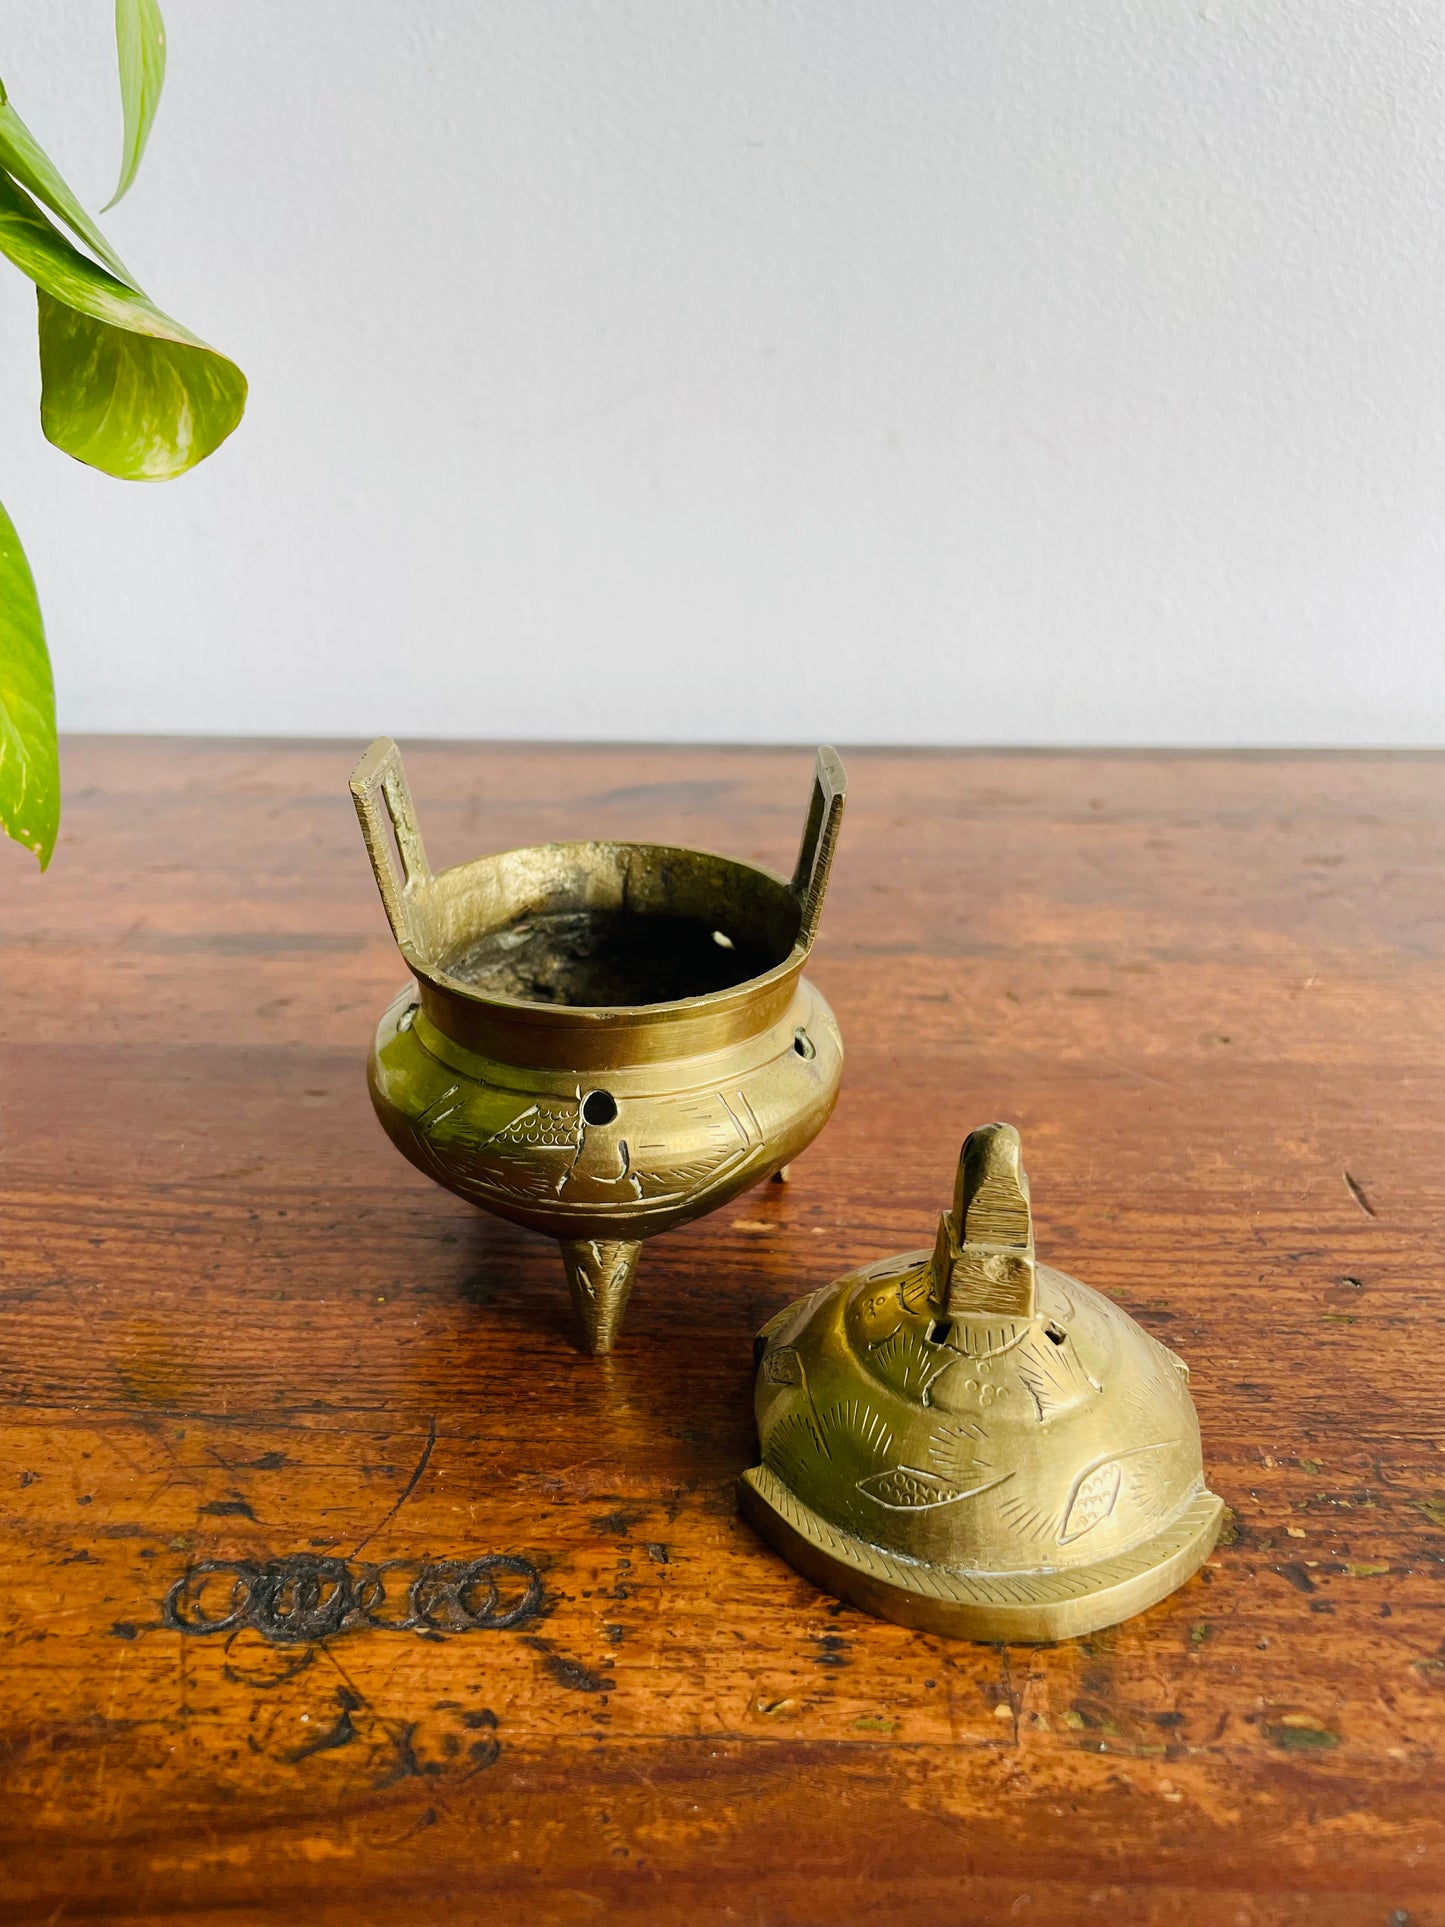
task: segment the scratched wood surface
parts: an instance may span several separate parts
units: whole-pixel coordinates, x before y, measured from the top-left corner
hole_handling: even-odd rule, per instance
[[[64,831],[48,878],[7,846],[0,917],[0,1912],[7,1921],[595,1922],[974,1927],[1103,1921],[1193,1927],[1442,1927],[1445,1887],[1445,759],[851,754],[851,801],[814,974],[838,1012],[849,1054],[838,1115],[793,1176],[649,1247],[618,1352],[595,1362],[572,1350],[556,1251],[432,1187],[391,1150],[369,1112],[362,1065],[372,1023],[401,979],[344,787],[356,746],[72,741]],[[999,1116],[1023,1128],[1042,1256],[1111,1293],[1191,1363],[1211,1482],[1234,1513],[1233,1538],[1179,1595],[1118,1630],[1048,1649],[953,1644],[868,1620],[797,1579],[735,1517],[733,1479],[752,1458],[750,1338],[774,1309],[855,1263],[929,1240],[966,1128]],[[789,866],[810,774],[805,752],[418,747],[408,764],[434,861],[576,833],[686,840]],[[299,1557],[440,1574],[434,1623],[284,1641],[268,1621],[210,1634],[168,1625],[163,1601],[221,1596],[188,1573]],[[492,1554],[540,1575],[542,1610],[510,1626],[456,1630],[444,1563]]]

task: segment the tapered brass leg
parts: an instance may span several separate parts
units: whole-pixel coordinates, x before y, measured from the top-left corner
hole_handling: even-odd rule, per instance
[[[776,1183],[788,1183],[790,1176],[790,1165],[784,1164],[777,1169],[772,1175],[772,1181]]]
[[[609,1352],[620,1328],[642,1246],[639,1241],[609,1240],[562,1242],[561,1247],[574,1309],[577,1315],[583,1348],[594,1355]]]

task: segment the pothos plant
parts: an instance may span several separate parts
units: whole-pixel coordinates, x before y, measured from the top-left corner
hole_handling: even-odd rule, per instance
[[[76,459],[124,481],[163,481],[179,476],[207,457],[234,430],[244,410],[247,386],[241,370],[154,306],[19,116],[0,83],[0,252],[34,283],[37,290],[42,431],[51,443]],[[52,674],[34,580],[11,518],[0,506],[0,828],[48,865],[58,828],[60,793]],[[123,112],[123,152],[114,206],[135,179],[160,97],[165,69],[165,35],[157,0],[115,0],[116,37]]]

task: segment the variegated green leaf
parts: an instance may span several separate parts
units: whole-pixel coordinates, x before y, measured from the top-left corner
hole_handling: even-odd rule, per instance
[[[0,829],[32,851],[45,869],[50,859],[58,827],[60,791],[52,675],[33,578],[14,526],[0,506]]]
[[[135,280],[10,103],[0,83],[0,166],[71,228],[118,279],[135,288]]]
[[[39,293],[42,429],[50,441],[77,459],[124,480],[165,480],[182,473],[209,455],[238,424],[245,407],[246,380],[239,368],[79,252],[12,180],[0,174],[0,251],[36,283]]]
[[[166,68],[165,28],[157,0],[116,0],[115,16],[119,75],[124,117],[123,155],[118,185],[107,207],[118,202],[131,186],[139,166],[160,99]]]

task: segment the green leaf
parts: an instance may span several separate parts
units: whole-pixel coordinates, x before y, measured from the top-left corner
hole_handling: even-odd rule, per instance
[[[204,345],[189,343],[182,334],[144,333],[97,321],[41,290],[38,296],[42,384],[41,426],[49,441],[76,459],[124,481],[164,481],[182,474],[211,454],[242,419],[247,392],[246,378],[235,364]]]
[[[115,16],[119,75],[124,117],[123,155],[118,185],[107,207],[114,206],[130,188],[139,166],[160,99],[166,68],[165,29],[157,0],[116,0]]]
[[[244,412],[247,384],[241,370],[79,252],[12,180],[0,173],[0,249],[39,289],[42,429],[50,441],[79,460],[124,480],[164,480],[181,474],[205,458],[232,432]]]
[[[42,869],[48,865],[57,833],[60,796],[53,685],[42,620],[32,575],[16,532],[5,510],[0,506],[0,829],[37,855]]]
[[[133,288],[139,285],[83,207],[5,95],[4,88],[0,84],[0,165],[73,230],[117,278]]]

